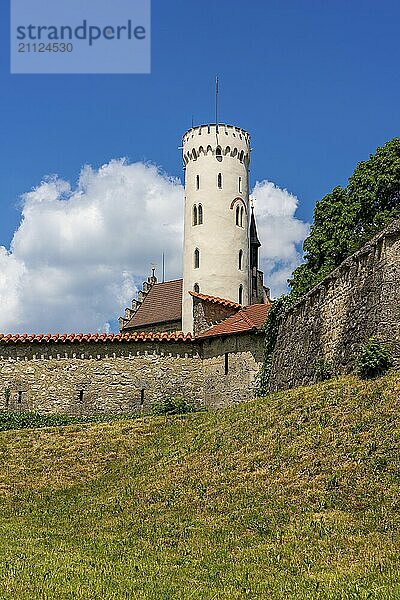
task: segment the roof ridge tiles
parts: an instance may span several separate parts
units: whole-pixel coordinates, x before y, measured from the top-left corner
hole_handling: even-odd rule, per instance
[[[76,333],[32,334],[17,334],[6,334],[0,333],[0,345],[11,341],[15,343],[64,343],[68,342],[75,343],[89,343],[87,342],[101,343],[112,342],[110,343],[123,342],[152,341],[175,341],[179,340],[188,341],[195,341],[191,333],[176,332],[172,333],[156,331],[154,332],[143,332],[121,333],[116,334],[98,333]]]
[[[231,300],[202,293],[193,291],[189,291],[189,294],[194,297],[207,301],[234,308],[242,308],[242,305],[238,303]]]

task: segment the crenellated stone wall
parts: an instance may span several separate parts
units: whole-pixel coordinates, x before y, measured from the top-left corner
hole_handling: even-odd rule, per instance
[[[353,368],[356,354],[360,346],[373,334],[390,347],[396,364],[400,366],[400,221],[396,221],[343,263],[288,311],[280,327],[274,354],[270,379],[270,391],[282,389],[311,382],[315,379],[316,361],[320,358],[331,360],[335,373],[347,373]]]

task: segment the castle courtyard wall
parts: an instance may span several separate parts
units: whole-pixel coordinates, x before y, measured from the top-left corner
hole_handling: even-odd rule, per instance
[[[222,337],[218,336],[203,339],[202,350],[204,381],[204,401],[206,405],[218,408],[255,398],[255,378],[263,362],[264,336],[261,331]]]
[[[395,364],[400,367],[400,221],[396,221],[349,258],[287,312],[280,327],[274,353],[270,378],[270,390],[274,391],[312,382],[316,375],[316,362],[320,359],[331,361],[335,374],[348,373],[354,368],[355,358],[359,349],[371,336],[375,336],[390,348]]]
[[[30,342],[0,342],[0,410],[30,410],[44,413],[89,414],[114,414],[149,410],[153,403],[170,396],[179,396],[212,408],[226,406],[239,401],[253,398],[254,379],[262,360],[263,346],[263,335],[243,334],[195,341],[167,342],[86,342],[65,343],[52,341]],[[225,375],[225,358],[228,354],[228,371]]]
[[[203,402],[203,374],[200,365],[199,346],[193,342],[86,343],[64,344],[49,342],[41,343],[16,343],[0,344],[0,409],[6,408],[6,389],[10,390],[11,395],[8,404],[9,410],[28,410],[74,414],[106,413],[111,414],[147,410],[152,403],[167,396],[181,395],[192,401]]]

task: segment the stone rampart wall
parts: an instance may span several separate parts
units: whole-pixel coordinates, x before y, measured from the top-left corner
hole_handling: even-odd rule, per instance
[[[311,382],[315,379],[317,359],[323,358],[332,362],[335,373],[346,373],[352,370],[357,352],[370,336],[375,336],[390,347],[396,364],[400,365],[400,221],[396,221],[343,263],[288,311],[280,327],[274,354],[270,382],[270,390],[278,390]]]

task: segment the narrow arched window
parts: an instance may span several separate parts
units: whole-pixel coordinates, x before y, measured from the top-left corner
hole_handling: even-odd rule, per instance
[[[200,252],[198,248],[196,248],[194,252],[194,268],[199,268],[200,258]]]
[[[199,204],[198,207],[198,225],[203,224],[203,208],[201,204]]]
[[[243,266],[243,251],[241,250],[239,251],[238,262],[238,269],[241,270],[242,270]]]
[[[198,214],[197,207],[195,204],[193,207],[193,225],[197,225],[198,223]]]
[[[243,221],[244,209],[245,208],[241,207],[240,212],[240,226],[243,227]]]
[[[196,177],[196,189],[199,190],[200,186],[200,177],[198,174]]]
[[[240,209],[239,204],[236,208],[236,225],[239,226],[240,224],[240,220],[239,222],[240,216]]]
[[[196,160],[197,159],[197,155],[195,150],[194,148],[192,154],[193,160]]]
[[[243,304],[243,287],[241,284],[239,287],[238,296],[238,300],[239,304]]]
[[[241,193],[242,191],[242,177],[239,177],[238,180],[238,192]]]
[[[239,158],[240,162],[243,162],[244,153],[242,150],[239,155]]]
[[[197,283],[195,283],[193,287],[194,287],[194,292],[199,293],[200,291],[199,284]]]
[[[222,161],[222,152],[220,147],[218,146],[216,149],[216,158],[218,161]]]
[[[221,189],[222,189],[222,174],[220,173],[218,173],[217,182],[218,188]]]

